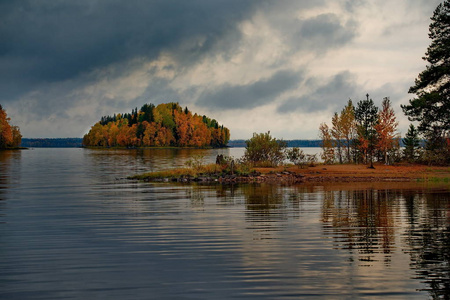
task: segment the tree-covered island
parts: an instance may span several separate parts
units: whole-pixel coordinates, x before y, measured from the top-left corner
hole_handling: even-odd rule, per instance
[[[125,147],[129,148],[136,147],[196,147],[201,148],[212,147],[217,148],[226,146],[229,140],[230,136],[229,130],[214,119],[196,114],[189,111],[187,107],[183,109],[178,103],[167,103],[158,105],[148,104],[144,104],[140,110],[135,109],[130,113],[120,114],[102,117],[100,121],[93,125],[90,130],[83,138],[83,146],[90,147]]]

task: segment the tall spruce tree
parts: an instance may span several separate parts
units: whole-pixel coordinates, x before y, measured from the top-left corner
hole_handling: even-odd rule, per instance
[[[365,162],[370,161],[370,168],[373,168],[373,153],[376,145],[377,139],[377,133],[375,129],[376,124],[378,119],[378,108],[374,104],[373,100],[369,99],[369,95],[367,93],[366,98],[368,99],[359,101],[355,110],[355,119],[357,124],[358,142],[358,147],[363,153],[365,158]]]
[[[450,130],[450,0],[446,0],[436,8],[431,19],[432,21],[429,27],[429,35],[431,42],[423,59],[429,63],[424,71],[421,72],[415,81],[415,85],[409,89],[409,93],[416,94],[417,98],[411,99],[408,105],[402,105],[403,110],[410,120],[419,122],[418,131],[423,133],[429,143],[428,148],[441,147],[445,147],[444,137],[448,137]]]
[[[411,161],[411,162],[416,160],[417,156],[417,149],[419,148],[420,142],[420,141],[417,130],[413,124],[410,124],[408,131],[405,136],[403,140],[404,146],[404,156],[406,160]]]

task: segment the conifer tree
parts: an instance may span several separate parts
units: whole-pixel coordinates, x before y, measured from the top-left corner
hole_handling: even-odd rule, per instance
[[[423,133],[429,144],[428,148],[441,147],[445,147],[446,142],[441,141],[445,138],[448,139],[450,131],[450,0],[446,0],[436,8],[431,19],[432,21],[429,27],[429,35],[431,42],[423,59],[429,62],[425,70],[421,72],[415,81],[415,85],[409,89],[409,93],[416,94],[417,98],[411,99],[408,105],[402,105],[403,110],[410,120],[419,122],[418,131]]]
[[[377,139],[375,127],[378,119],[378,108],[374,104],[373,100],[369,99],[369,95],[367,93],[366,98],[368,99],[359,101],[355,110],[355,119],[357,123],[358,143],[359,149],[363,152],[366,163],[369,158],[370,160],[370,167],[373,168],[373,154],[376,144]]]
[[[420,142],[420,141],[416,127],[412,124],[410,124],[408,131],[403,140],[404,146],[404,156],[406,160],[411,161],[411,162],[416,160],[417,156],[417,149],[419,148]]]

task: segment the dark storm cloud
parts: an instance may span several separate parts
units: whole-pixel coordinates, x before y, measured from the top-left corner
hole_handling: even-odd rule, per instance
[[[301,78],[301,74],[289,71],[279,71],[269,78],[260,80],[251,84],[243,85],[234,85],[226,84],[215,90],[207,92],[200,96],[197,104],[212,108],[229,109],[249,109],[264,105],[274,100],[283,93],[299,85]]]
[[[340,19],[334,14],[329,13],[327,14],[322,14],[312,18],[303,21],[299,35],[301,46],[311,49],[311,48],[320,53],[324,52],[332,48],[343,46],[352,40],[356,35],[356,27],[354,23],[348,21],[346,24],[342,24]]]
[[[183,47],[183,42],[197,39],[202,42],[187,44],[176,57],[188,60],[208,51],[223,36],[234,30],[234,26],[252,10],[254,2],[237,0],[199,1],[168,0],[164,1],[90,1],[36,1],[0,1],[0,87],[2,91],[1,100],[12,99],[44,83],[61,81],[73,78],[101,67],[135,57],[155,58],[162,50],[174,50]]]
[[[310,112],[314,112],[328,110],[332,110],[336,107],[343,107],[349,98],[359,94],[364,93],[353,80],[352,75],[348,72],[342,72],[332,77],[328,82],[320,84],[316,83],[314,78],[310,79],[305,82],[305,86],[316,86],[306,95],[300,97],[290,98],[278,107],[278,112],[283,113],[287,113],[295,111]]]

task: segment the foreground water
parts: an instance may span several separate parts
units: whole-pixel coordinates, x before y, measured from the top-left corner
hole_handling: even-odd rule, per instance
[[[244,298],[263,299],[334,298],[401,299],[448,298],[450,292],[450,196],[448,186],[411,184],[298,186],[257,185],[221,185],[201,186],[129,182],[122,178],[135,173],[182,165],[190,156],[199,154],[212,161],[218,153],[239,156],[242,149],[210,150],[139,150],[36,149],[23,151],[0,151],[0,299],[217,299]]]

